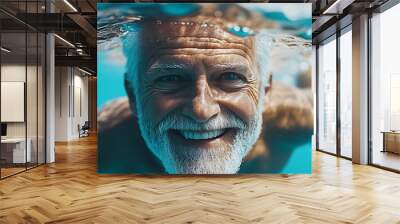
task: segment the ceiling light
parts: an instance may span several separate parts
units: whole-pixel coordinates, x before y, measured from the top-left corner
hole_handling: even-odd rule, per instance
[[[65,39],[60,36],[56,34],[53,35],[62,41],[66,44],[73,48],[75,48],[75,45],[74,45]]]
[[[337,0],[332,4],[325,10],[324,11],[322,14],[329,14],[333,12],[330,12],[332,9],[334,9],[341,0]],[[338,14],[337,11],[336,13]]]
[[[91,73],[78,67],[78,71],[79,70],[84,73],[90,76],[93,75]]]
[[[78,12],[78,10],[69,2],[67,1],[69,0],[63,0],[65,4],[67,4],[74,12]]]
[[[10,53],[12,51],[6,48],[2,47],[0,48],[2,52],[3,51],[7,53]]]
[[[79,48],[77,48],[76,51],[78,54],[79,55],[83,55],[83,49]]]
[[[337,0],[331,4],[328,8],[324,10],[323,15],[327,15],[331,14],[332,15],[336,15],[343,14],[343,10],[345,9],[355,2],[357,0]]]

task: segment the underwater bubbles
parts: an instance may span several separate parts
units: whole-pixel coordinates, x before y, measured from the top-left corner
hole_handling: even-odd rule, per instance
[[[247,27],[238,25],[229,25],[227,31],[232,34],[237,36],[240,37],[244,38],[249,36],[254,35],[254,31]]]

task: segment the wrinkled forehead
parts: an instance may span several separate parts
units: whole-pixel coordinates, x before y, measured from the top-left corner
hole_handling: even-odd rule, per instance
[[[254,59],[254,36],[241,37],[233,34],[228,31],[229,24],[216,20],[211,20],[204,17],[188,17],[186,18],[172,19],[156,20],[143,22],[142,31],[140,34],[142,46],[145,50],[147,54],[155,53],[161,50],[170,49],[218,49],[233,50],[245,57],[250,59]]]

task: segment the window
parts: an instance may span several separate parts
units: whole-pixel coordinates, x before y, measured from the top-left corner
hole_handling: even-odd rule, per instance
[[[397,170],[400,170],[400,102],[399,98],[400,94],[400,64],[398,58],[398,52],[400,52],[400,34],[396,28],[400,19],[400,4],[399,4],[379,14],[375,14],[371,19],[372,38],[371,57],[372,63],[371,80],[370,117],[371,123],[370,128],[372,145],[371,160],[373,164]]]
[[[352,38],[351,25],[347,29],[343,30],[340,39],[340,155],[349,158],[353,157],[352,156]]]
[[[336,153],[336,40],[334,35],[332,38],[325,43],[319,45],[318,52],[318,96],[318,144],[318,149],[324,151],[332,153]]]

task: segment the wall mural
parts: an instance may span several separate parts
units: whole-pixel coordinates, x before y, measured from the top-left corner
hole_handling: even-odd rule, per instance
[[[275,173],[295,174],[300,173],[311,173],[311,137],[313,133],[313,97],[311,87],[311,4],[231,3],[220,4],[178,3],[98,3],[98,173],[198,174]]]

